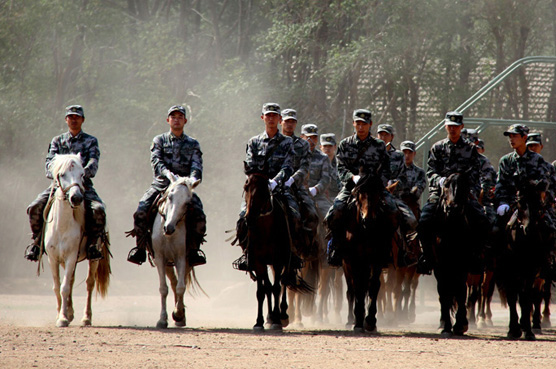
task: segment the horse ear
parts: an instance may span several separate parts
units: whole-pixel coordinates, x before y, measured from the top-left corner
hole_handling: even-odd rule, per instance
[[[201,179],[196,179],[193,183],[192,181],[191,188],[193,189],[197,187],[201,182]]]
[[[177,181],[178,179],[179,178],[172,173],[170,171],[168,177],[170,179],[171,183],[173,183]]]

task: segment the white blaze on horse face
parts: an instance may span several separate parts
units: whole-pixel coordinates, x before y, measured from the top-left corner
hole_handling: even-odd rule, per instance
[[[172,187],[169,192],[165,207],[165,219],[164,226],[165,232],[168,236],[173,233],[177,224],[184,216],[187,209],[187,204],[191,201],[192,193],[190,186],[185,183],[181,183]]]
[[[59,175],[58,179],[62,192],[66,193],[68,200],[73,208],[81,204],[84,195],[82,191],[83,187],[84,170],[81,165],[77,165],[74,161],[65,172]]]

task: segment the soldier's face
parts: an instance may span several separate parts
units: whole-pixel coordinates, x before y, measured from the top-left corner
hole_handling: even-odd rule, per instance
[[[180,112],[176,111],[174,112],[173,112],[168,116],[167,121],[170,126],[172,131],[182,131],[187,121],[184,114]]]
[[[65,120],[67,124],[70,131],[75,132],[79,132],[84,121],[84,118],[78,115],[72,114],[67,116],[66,116]]]
[[[292,136],[294,133],[297,123],[298,122],[294,119],[287,119],[281,121],[282,131],[283,134],[288,136]]]
[[[542,150],[542,145],[538,144],[534,143],[536,144],[531,144],[527,145],[527,148],[532,151],[536,153],[540,154]]]
[[[411,150],[405,149],[403,151],[405,163],[407,165],[411,165],[413,162],[416,154],[417,153]]]
[[[336,145],[321,145],[320,147],[321,151],[325,154],[330,158],[332,158],[336,151]]]
[[[379,139],[380,139],[386,143],[390,143],[392,141],[393,137],[393,135],[387,132],[383,131],[377,134]]]
[[[456,141],[460,139],[462,128],[463,130],[463,124],[461,125],[445,125],[445,128],[447,132],[448,136],[448,138],[452,141]]]
[[[277,129],[277,127],[281,120],[281,115],[280,115],[276,113],[267,113],[261,116],[261,118],[265,123],[266,128],[275,129]]]
[[[485,151],[485,149],[481,147],[477,146],[476,147],[477,151],[481,154],[483,154]]]
[[[367,123],[363,121],[354,121],[353,124],[354,127],[357,135],[364,138],[368,136],[369,132],[370,132],[371,124]]]
[[[526,144],[527,136],[522,136],[521,134],[511,133],[510,133],[508,137],[509,142],[511,147],[514,149],[526,147]]]
[[[307,141],[308,141],[310,145],[310,149],[313,150],[316,146],[318,141],[318,137],[317,135],[307,136],[303,135],[303,138]]]

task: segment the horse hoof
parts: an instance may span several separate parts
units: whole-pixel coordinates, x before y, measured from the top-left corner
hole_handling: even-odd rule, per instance
[[[354,327],[353,329],[354,333],[361,334],[365,332],[364,328],[362,327]]]
[[[304,324],[301,322],[296,322],[292,324],[292,327],[295,329],[302,329],[304,328]]]
[[[263,333],[265,330],[264,326],[259,326],[255,325],[253,328],[254,333]]]
[[[281,324],[283,328],[287,327],[289,324],[289,319],[281,319]]]
[[[535,334],[542,334],[542,330],[539,326],[539,328],[534,328],[536,327],[532,328],[532,332]],[[527,338],[527,333],[526,336]]]
[[[507,338],[513,340],[515,340],[521,338],[522,334],[521,330],[510,330],[507,335]]]
[[[59,327],[68,327],[69,325],[69,320],[65,319],[58,319],[57,323],[56,321],[56,326]]]
[[[454,335],[453,334],[451,331],[442,331],[441,334],[441,338],[446,338],[444,339],[450,338]]]
[[[526,332],[524,338],[525,340],[530,341],[535,341],[536,339],[536,338],[535,334],[531,331],[530,332]]]
[[[468,325],[458,326],[460,325],[455,325],[453,328],[453,334],[457,336],[463,336],[465,332],[469,331],[468,330]]]
[[[186,322],[185,319],[180,321],[175,321],[175,326],[180,327],[184,327],[186,326]]]
[[[156,325],[156,328],[161,329],[166,329],[168,326],[168,322],[166,321],[158,321]]]
[[[551,328],[551,324],[550,319],[546,319],[544,317],[541,323],[541,327],[544,328]]]
[[[282,331],[283,328],[281,324],[277,323],[273,323],[270,327],[270,330],[275,331]]]
[[[81,325],[84,327],[93,325],[92,324],[91,319],[85,318],[83,318],[81,322]]]
[[[183,325],[185,325],[185,313],[181,313],[179,314],[175,312],[172,312],[172,317],[176,324],[176,326],[178,322],[183,322]]]

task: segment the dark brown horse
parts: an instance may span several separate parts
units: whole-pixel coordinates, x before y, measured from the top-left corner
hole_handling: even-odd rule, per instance
[[[347,240],[343,264],[347,286],[348,300],[353,303],[354,323],[354,331],[359,332],[366,330],[371,332],[376,331],[377,296],[380,288],[380,276],[390,257],[391,241],[398,222],[395,214],[386,210],[384,186],[380,177],[374,174],[364,174],[352,192],[355,200],[353,206],[348,207],[348,213],[346,217],[347,227]],[[365,304],[368,296],[369,303],[365,317]]]
[[[497,268],[496,273],[498,286],[502,300],[507,303],[510,311],[510,318],[508,338],[517,340],[524,333],[527,340],[535,340],[531,324],[531,315],[534,293],[534,284],[548,258],[549,250],[553,243],[552,232],[545,221],[546,206],[545,200],[547,185],[545,181],[524,181],[518,184],[517,199],[516,205],[506,225],[505,240],[498,245],[497,256]],[[521,319],[517,312],[517,304],[518,300],[521,310]]]
[[[288,325],[287,304],[287,289],[282,286],[301,292],[311,292],[311,288],[298,275],[298,271],[291,266],[292,250],[291,227],[288,223],[285,207],[270,190],[268,184],[269,179],[267,175],[254,171],[247,171],[247,178],[244,188],[245,192],[246,210],[245,216],[248,230],[246,248],[251,278],[257,282],[258,317],[253,330],[258,331],[264,331],[263,304],[266,296],[268,305],[268,317],[271,324],[271,329],[279,330]],[[274,283],[269,280],[268,265],[272,268],[274,276]]]

